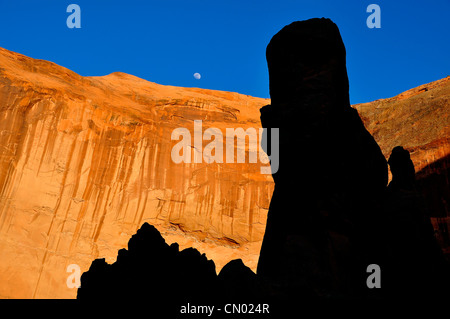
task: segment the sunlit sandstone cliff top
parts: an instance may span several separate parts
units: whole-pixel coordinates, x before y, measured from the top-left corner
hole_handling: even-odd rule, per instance
[[[173,163],[170,150],[177,141],[170,140],[174,128],[185,127],[193,134],[193,120],[203,120],[203,128],[260,127],[259,109],[269,101],[235,93],[158,85],[123,73],[115,73],[102,77],[84,77],[50,62],[32,59],[0,48],[0,102],[1,106],[0,167],[0,250],[4,257],[0,262],[1,297],[75,297],[76,291],[66,287],[66,266],[77,263],[84,272],[94,258],[104,257],[111,262],[145,220],[156,226],[169,242],[177,240],[182,248],[193,246],[208,254],[220,268],[230,259],[242,257],[245,263],[255,269],[273,187],[272,176],[261,174],[259,164]]]

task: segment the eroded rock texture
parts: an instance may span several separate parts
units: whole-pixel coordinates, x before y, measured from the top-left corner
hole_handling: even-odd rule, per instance
[[[425,84],[402,93],[394,97],[363,104],[358,104],[354,106],[358,111],[366,127],[376,140],[386,158],[390,156],[391,151],[397,146],[402,146],[410,152],[412,161],[415,167],[417,187],[424,196],[438,240],[445,251],[450,254],[450,243],[448,230],[450,226],[450,175],[449,171],[450,163],[450,76],[440,80]]]
[[[260,128],[259,109],[267,100],[226,92],[158,85],[124,73],[115,73],[101,77],[83,77],[54,63],[30,58],[0,48],[0,253],[0,297],[19,298],[74,298],[77,291],[66,286],[68,264],[78,264],[85,272],[93,259],[104,258],[109,262],[114,261],[118,250],[125,247],[129,239],[146,220],[158,228],[168,242],[178,242],[181,248],[195,247],[215,260],[218,270],[229,260],[242,257],[246,264],[255,269],[273,186],[272,176],[260,174],[260,164],[240,164],[174,163],[171,159],[171,149],[178,141],[171,141],[171,133],[175,128],[186,127],[194,137],[193,120],[203,120],[203,131],[210,127],[219,128],[225,135],[225,128]]]
[[[450,152],[450,120],[449,116],[450,76],[443,79],[419,86],[391,98],[377,100],[372,102],[353,105],[358,111],[366,127],[376,140],[387,159],[394,147],[401,145],[411,152],[411,157],[417,173],[429,165],[447,156]]]
[[[430,218],[430,209],[421,191],[417,186],[415,170],[409,152],[402,147],[398,146],[393,149],[388,161],[393,178],[389,184],[385,198],[385,207],[382,217],[384,221],[381,230],[385,239],[385,255],[381,264],[383,271],[383,289],[389,297],[441,297],[449,295],[448,288],[450,284],[450,267],[444,256],[443,252],[434,235],[434,230]]]
[[[115,262],[118,250],[124,248],[132,235],[147,221],[156,227],[168,243],[178,242],[181,248],[194,247],[215,261],[217,272],[230,260],[240,258],[255,272],[274,183],[271,177],[259,173],[259,165],[227,164],[173,164],[170,158],[171,146],[170,133],[175,127],[185,126],[192,132],[194,119],[203,119],[203,128],[216,127],[223,131],[227,127],[260,127],[259,108],[270,101],[233,93],[158,85],[123,73],[115,73],[102,77],[82,77],[67,69],[46,61],[32,59],[0,48],[0,254],[0,298],[75,298],[76,289],[69,289],[66,284],[68,264],[79,264],[83,273],[95,258],[104,258],[107,263]],[[449,247],[448,230],[449,176],[449,111],[450,80],[446,78],[408,91],[396,97],[355,106],[369,132],[373,135],[387,160],[394,146],[402,145],[409,150],[417,173],[417,183],[423,183],[423,189],[436,207],[432,222],[443,246]],[[309,157],[317,157],[313,152],[327,153],[321,164],[326,173],[341,174],[339,158],[351,161],[352,151],[341,147],[339,126],[318,135],[332,138],[336,145],[327,150],[316,145],[312,153],[305,129],[332,120],[332,115],[317,121],[318,114],[304,106],[302,118],[283,118],[291,134],[288,158],[307,157],[296,164],[291,183],[300,183],[305,177],[317,184],[312,176],[321,172]],[[271,86],[278,104],[285,103],[284,97],[297,98],[288,92],[291,82],[285,81],[286,88]],[[300,215],[284,215],[283,225],[293,229],[300,225]],[[339,86],[340,100],[348,100],[346,76]],[[302,198],[293,192],[296,201],[289,210],[300,211]],[[310,90],[317,84],[326,89],[320,76],[312,76]],[[329,95],[318,96],[326,107]],[[331,59],[324,71],[337,63]],[[330,73],[320,72],[323,79]],[[333,173],[332,166],[340,173]]]

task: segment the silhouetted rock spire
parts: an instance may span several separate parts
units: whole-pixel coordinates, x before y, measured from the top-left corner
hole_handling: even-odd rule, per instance
[[[414,166],[411,160],[409,151],[398,145],[393,149],[388,161],[392,175],[392,180],[387,189],[384,224],[382,230],[385,236],[386,248],[383,266],[384,274],[384,290],[386,295],[392,297],[414,297],[418,296],[435,297],[449,295],[450,277],[450,268],[434,235],[434,230],[429,217],[429,212],[423,197],[416,187]]]
[[[158,230],[145,222],[135,235],[129,240],[128,249],[121,249],[118,253],[117,261],[111,265],[107,264],[104,259],[98,259],[93,262],[89,270],[81,276],[81,287],[78,291],[77,299],[88,300],[100,299],[113,300],[152,300],[156,306],[160,304],[176,304],[188,298],[194,300],[201,297],[204,301],[209,292],[215,291],[217,277],[214,263],[195,249],[189,248],[180,252],[177,244],[167,245]]]
[[[393,149],[388,161],[393,178],[391,182],[388,187],[391,189],[411,189],[414,187],[415,177],[415,172],[414,165],[410,157],[410,153],[401,146],[398,146]]]
[[[387,163],[378,145],[365,128],[357,112],[350,107],[344,45],[337,27],[331,20],[322,18],[292,23],[284,28],[272,38],[267,48],[271,99],[272,104],[261,108],[261,121],[264,128],[280,127],[280,169],[273,176],[276,185],[273,195],[257,270],[257,274],[288,286],[297,285],[307,294],[325,296],[355,289],[348,281],[358,273],[362,274],[363,254],[373,254],[365,241],[372,240],[369,236],[374,206],[387,184]],[[359,269],[355,270],[356,261],[350,258],[361,258]],[[362,254],[355,252],[359,249],[367,250]]]

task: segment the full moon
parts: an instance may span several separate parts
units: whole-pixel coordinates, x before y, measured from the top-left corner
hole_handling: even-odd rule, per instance
[[[201,80],[201,75],[198,73],[194,73],[194,75],[193,75],[195,79],[199,80],[200,78]]]

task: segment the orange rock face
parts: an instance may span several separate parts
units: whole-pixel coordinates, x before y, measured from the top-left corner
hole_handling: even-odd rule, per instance
[[[178,242],[181,248],[194,247],[215,261],[218,271],[230,260],[241,257],[246,265],[255,270],[265,229],[267,214],[274,186],[271,175],[260,174],[261,163],[229,163],[173,163],[170,152],[178,140],[170,139],[174,128],[185,127],[194,136],[194,120],[202,120],[203,130],[213,127],[225,132],[226,128],[260,128],[259,109],[271,101],[234,93],[191,88],[183,88],[159,85],[120,72],[101,77],[84,77],[50,62],[32,59],[0,48],[0,255],[0,298],[75,298],[77,289],[67,287],[67,267],[72,264],[79,265],[81,272],[85,272],[95,258],[105,258],[108,263],[114,262],[119,249],[126,247],[130,238],[145,221],[154,225],[169,243]],[[408,95],[355,106],[387,157],[394,146],[403,145],[411,151],[416,171],[449,154],[448,114],[449,78],[440,81],[427,91],[407,91]]]
[[[268,100],[232,93],[190,88],[179,88],[159,85],[120,72],[101,77],[82,77],[69,70],[46,61],[36,60],[0,48],[0,190],[0,283],[0,298],[74,298],[77,291],[66,286],[68,264],[78,264],[84,273],[94,258],[103,258],[114,263],[118,249],[126,247],[130,238],[145,221],[156,226],[168,242],[178,242],[181,248],[194,247],[214,260],[219,269],[231,259],[242,258],[248,266],[255,268],[265,227],[267,212],[273,190],[272,176],[260,174],[260,163],[209,164],[205,163],[173,163],[170,150],[179,141],[170,139],[174,128],[186,127],[194,137],[193,120],[202,120],[203,130],[213,126],[225,133],[226,128],[260,128],[259,110]]]
[[[450,256],[450,238],[449,234],[450,224],[450,185],[449,181],[450,155],[450,76],[443,79],[422,85],[402,93],[397,96],[368,103],[354,105],[363,120],[366,127],[380,146],[384,155],[387,159],[395,146],[402,146],[409,151],[414,164],[419,187],[425,198],[438,241],[445,252]]]
[[[376,140],[387,159],[395,146],[402,146],[409,151],[417,172],[440,159],[450,154],[450,120],[449,116],[450,92],[450,76],[443,79],[414,88],[391,98],[378,100],[372,102],[354,105],[363,120],[366,127]]]

